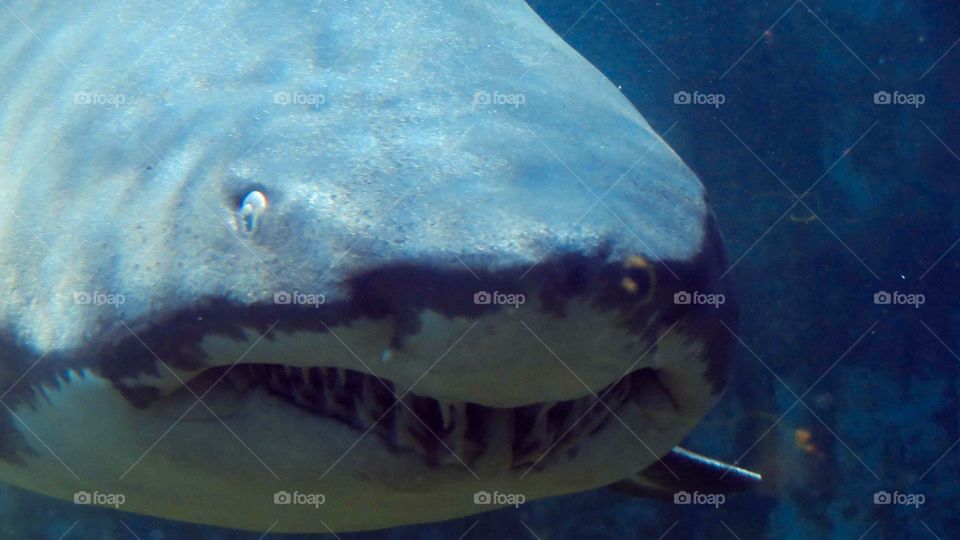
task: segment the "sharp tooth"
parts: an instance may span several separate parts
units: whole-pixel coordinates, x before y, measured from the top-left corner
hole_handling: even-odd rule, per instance
[[[324,382],[326,388],[330,389],[331,391],[335,390],[338,386],[338,381],[337,376],[333,368],[320,368]]]
[[[379,386],[381,383],[372,376],[364,376],[362,380],[362,385],[361,398],[357,407],[365,428],[379,420],[376,401],[376,389],[374,385]]]
[[[322,373],[320,369],[316,367],[311,367],[308,371],[308,380],[311,386],[312,386],[316,389],[322,389],[323,385],[323,377]]]
[[[426,457],[429,455],[428,449],[424,446],[420,439],[414,435],[414,432],[422,428],[422,424],[414,412],[414,405],[413,398],[408,394],[403,397],[402,402],[398,409],[397,426],[398,443],[411,449],[420,455]]]
[[[542,404],[539,410],[534,424],[533,431],[541,441],[545,440],[548,425],[547,420],[549,410],[549,406],[546,404]]]
[[[454,402],[450,404],[452,411],[453,431],[446,437],[451,443],[451,447],[456,454],[463,460],[467,459],[465,439],[465,434],[467,426],[466,409],[466,403],[462,402]]]
[[[585,399],[581,398],[574,401],[573,406],[569,420],[569,425],[565,426],[566,436],[571,440],[575,438],[583,428],[583,423],[588,420],[585,416],[587,409],[589,406]]]
[[[285,367],[281,365],[274,365],[272,371],[272,375],[275,382],[274,388],[279,391],[287,395],[291,394],[291,388],[290,381],[287,375]]]
[[[597,403],[597,405],[593,407],[585,419],[587,429],[585,429],[585,433],[589,434],[600,425],[601,425],[610,414],[609,408],[602,403]],[[592,398],[593,402],[597,402],[596,398]]]
[[[582,440],[586,438],[592,428],[591,423],[593,411],[600,405],[595,406],[594,409],[589,409],[592,404],[591,398],[581,398],[574,401],[573,413],[570,420],[575,423],[570,427],[561,448],[571,448],[579,444]]]
[[[438,405],[440,409],[442,418],[442,423],[444,431],[448,431],[450,428],[452,422],[454,410],[453,404],[448,402],[440,401]]]
[[[302,389],[304,380],[304,374],[303,370],[297,367],[287,366],[287,372],[289,379],[295,390],[298,392]]]
[[[228,377],[229,381],[237,390],[244,391],[251,387],[255,383],[256,379],[255,375],[252,371],[251,365],[246,364],[234,366],[228,373]]]
[[[336,383],[334,375],[330,369],[326,368],[320,368],[321,378],[323,385],[323,405],[326,411],[331,411],[334,404],[334,400],[333,397],[336,390]]]

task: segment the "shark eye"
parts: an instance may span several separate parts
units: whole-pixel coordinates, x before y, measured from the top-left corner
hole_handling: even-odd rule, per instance
[[[246,233],[251,234],[256,230],[258,220],[268,206],[268,202],[266,197],[261,191],[250,191],[244,198],[240,206],[240,220],[242,228]]]

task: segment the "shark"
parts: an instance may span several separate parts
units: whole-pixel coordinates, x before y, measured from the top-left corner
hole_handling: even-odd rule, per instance
[[[538,499],[610,486],[642,496],[667,496],[695,485],[733,491],[757,484],[759,475],[678,447],[726,387],[737,308],[726,280],[723,243],[702,183],[614,85],[521,0],[96,1],[13,1],[0,10],[0,297],[0,482],[56,498],[189,522],[272,532],[357,531],[457,518]]]

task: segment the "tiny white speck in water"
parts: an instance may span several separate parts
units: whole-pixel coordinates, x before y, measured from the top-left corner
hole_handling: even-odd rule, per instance
[[[268,204],[266,196],[261,191],[250,191],[243,200],[241,204],[240,215],[242,225],[246,233],[253,233],[256,229],[259,218],[267,208]]]
[[[380,361],[384,363],[388,362],[392,357],[392,350],[389,348],[382,350]]]

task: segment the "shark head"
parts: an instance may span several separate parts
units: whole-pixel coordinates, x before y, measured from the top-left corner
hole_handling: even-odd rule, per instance
[[[0,107],[6,205],[0,205],[3,304],[0,308],[0,479],[39,493],[180,520],[254,530],[293,531],[357,530],[452,518],[499,507],[485,493],[510,493],[528,500],[605,486],[639,471],[670,451],[707,411],[724,387],[734,300],[721,283],[724,251],[700,182],[615,87],[518,0],[447,2],[399,0],[365,8],[351,1],[266,3],[117,2],[15,3],[1,23],[0,69],[8,97]]]

